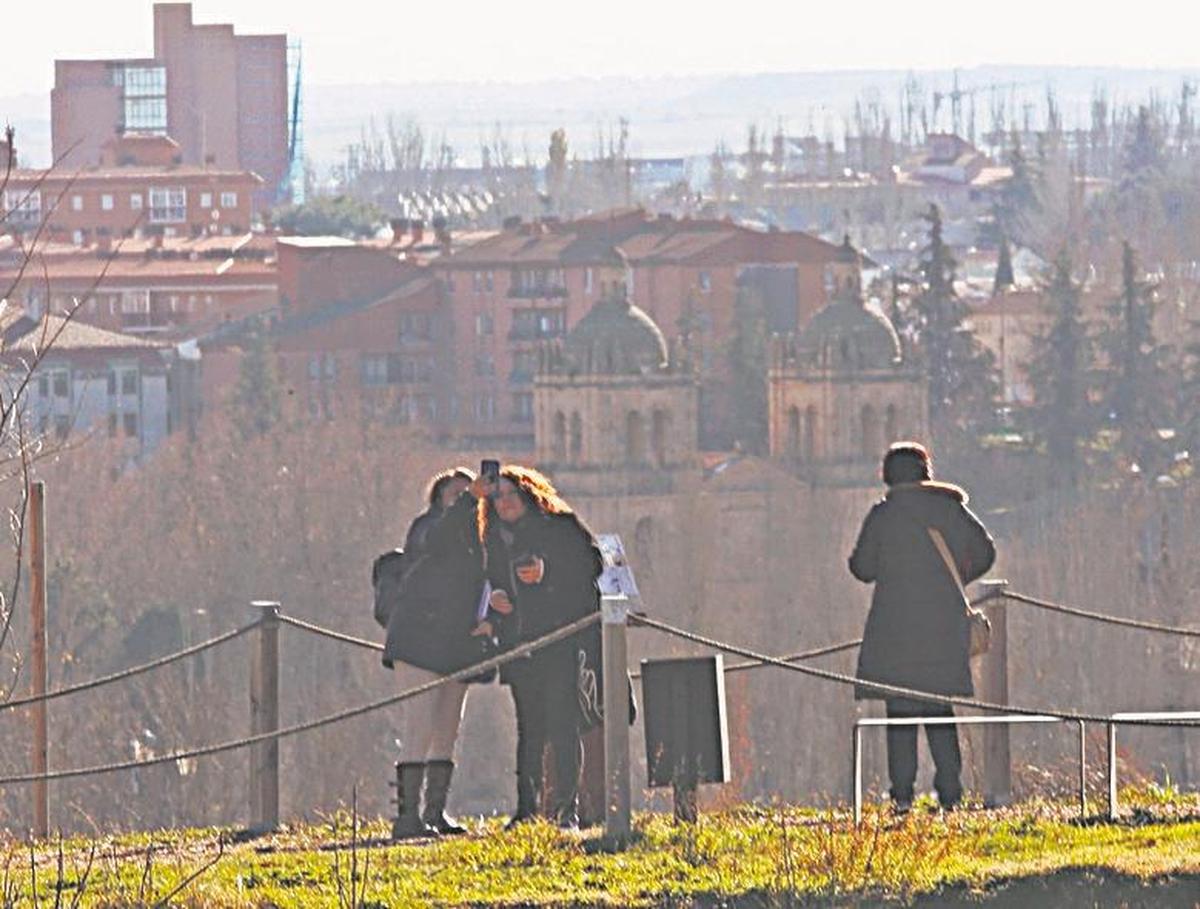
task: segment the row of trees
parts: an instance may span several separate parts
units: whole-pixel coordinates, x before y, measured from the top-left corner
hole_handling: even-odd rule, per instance
[[[1074,484],[1082,468],[1105,466],[1154,478],[1180,471],[1184,454],[1195,447],[1199,348],[1177,348],[1155,336],[1153,320],[1157,300],[1154,285],[1142,277],[1133,247],[1128,242],[1122,247],[1120,291],[1097,313],[1087,313],[1080,300],[1084,289],[1074,275],[1070,253],[1064,249],[1055,260],[1045,291],[1053,317],[1047,330],[1036,339],[1029,373],[1037,403],[1029,411],[1029,425],[1065,476]]]

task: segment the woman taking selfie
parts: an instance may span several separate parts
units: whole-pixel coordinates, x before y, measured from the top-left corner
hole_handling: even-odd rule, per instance
[[[531,641],[600,609],[597,581],[603,561],[591,533],[543,475],[532,469],[509,465],[501,470],[498,484],[479,506],[479,534],[485,545],[487,576],[492,588],[488,620],[477,629],[480,634],[497,634],[504,648]],[[592,626],[502,667],[501,681],[511,686],[517,717],[517,806],[513,824],[540,813],[564,828],[578,826],[577,808],[583,729],[598,718],[600,635],[598,626]],[[538,806],[545,746],[549,745],[553,754],[554,779],[552,804]]]
[[[476,526],[476,501],[490,486],[468,469],[460,467],[438,473],[428,484],[427,509],[412,522],[398,568],[375,568],[376,604],[389,603],[383,665],[395,666],[400,686],[404,690],[465,667],[485,657],[481,640],[471,636],[484,585],[483,556]],[[393,826],[394,839],[464,832],[444,811],[454,768],[454,749],[464,709],[467,682],[449,682],[400,704],[400,759],[396,766],[399,814]]]

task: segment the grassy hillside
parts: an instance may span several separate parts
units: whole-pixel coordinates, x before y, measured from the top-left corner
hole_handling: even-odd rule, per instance
[[[1200,797],[1149,789],[1124,794],[1132,816],[1121,824],[1079,823],[1067,805],[1037,801],[1001,811],[961,811],[944,815],[921,803],[910,817],[896,820],[886,808],[870,811],[857,829],[844,810],[749,806],[705,816],[695,826],[678,826],[661,814],[637,817],[635,842],[624,852],[607,851],[597,831],[573,835],[539,823],[506,834],[499,820],[475,821],[471,836],[428,843],[387,845],[385,820],[357,824],[347,811],[320,824],[291,827],[271,837],[240,841],[230,830],[202,829],[62,842],[34,850],[14,842],[6,847],[4,905],[30,905],[34,886],[41,906],[147,906],[159,904],[202,907],[417,906],[507,905],[698,906],[878,905],[914,901],[932,906],[993,899],[1006,905],[1109,905],[1192,906],[1200,902]]]

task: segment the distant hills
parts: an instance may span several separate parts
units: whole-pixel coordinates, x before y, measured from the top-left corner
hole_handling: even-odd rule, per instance
[[[381,130],[388,116],[416,119],[430,141],[445,138],[465,163],[478,162],[480,140],[491,135],[498,125],[517,155],[543,160],[550,131],[565,127],[572,153],[587,157],[596,149],[598,129],[616,131],[619,118],[628,118],[633,155],[673,157],[708,154],[720,139],[733,149],[744,149],[748,124],[753,123],[770,133],[780,121],[789,135],[810,132],[840,140],[853,120],[856,101],[875,100],[893,116],[893,135],[898,132],[897,114],[909,73],[893,70],[875,71],[801,72],[636,79],[611,77],[522,83],[381,83],[357,85],[306,85],[304,101],[304,137],[307,154],[321,172],[343,159],[346,146],[358,140],[372,116]],[[976,130],[981,133],[991,128],[993,107],[998,103],[1019,123],[1027,109],[1035,124],[1040,123],[1049,87],[1068,127],[1089,122],[1093,94],[1101,87],[1114,106],[1141,103],[1152,97],[1166,105],[1176,105],[1183,80],[1200,81],[1200,70],[1160,70],[1010,66],[986,66],[958,70],[964,132],[973,100]],[[49,162],[49,95],[0,98],[0,118],[16,125],[25,162],[41,166]],[[954,88],[954,72],[941,70],[912,73],[927,99],[927,116],[932,116],[932,93],[942,92],[937,128],[950,128],[949,92]]]

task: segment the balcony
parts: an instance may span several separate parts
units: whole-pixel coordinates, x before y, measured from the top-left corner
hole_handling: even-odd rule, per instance
[[[511,329],[507,336],[509,341],[536,341],[563,337],[566,333],[564,329],[559,327],[545,328],[518,326]]]
[[[564,285],[541,285],[525,286],[515,285],[510,288],[506,296],[515,299],[560,299],[568,297],[568,290]]]

